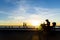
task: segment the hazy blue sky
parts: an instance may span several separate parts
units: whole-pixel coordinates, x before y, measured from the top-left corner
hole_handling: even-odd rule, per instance
[[[52,23],[53,21],[57,22],[58,25],[60,22],[60,0],[0,0],[0,24],[15,24],[21,22],[19,23],[24,22],[30,22],[32,20],[40,20],[38,21],[43,22],[45,19],[49,19]]]

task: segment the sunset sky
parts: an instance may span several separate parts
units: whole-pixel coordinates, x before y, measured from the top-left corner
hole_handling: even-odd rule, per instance
[[[39,23],[43,23],[45,20],[45,19],[49,19],[51,23],[52,22],[57,22],[57,25],[60,25],[60,0],[0,0],[0,25],[10,25],[23,24],[21,23],[25,22],[29,24],[31,24],[33,20],[34,22],[38,21]]]

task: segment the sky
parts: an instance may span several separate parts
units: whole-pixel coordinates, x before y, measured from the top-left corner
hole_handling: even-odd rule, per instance
[[[54,22],[56,22],[58,26],[59,24],[60,26],[60,0],[0,0],[0,25],[10,25],[8,24],[12,25],[21,24],[24,22],[31,23],[33,19],[35,22],[35,20],[40,22],[41,23],[45,22],[46,19],[49,19],[51,23]]]

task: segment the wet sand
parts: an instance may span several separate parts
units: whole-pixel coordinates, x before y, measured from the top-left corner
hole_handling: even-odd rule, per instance
[[[37,31],[26,31],[28,30],[24,31],[12,30],[13,31],[8,30],[2,31],[4,30],[1,31],[0,29],[0,40],[60,40],[60,32],[59,31],[57,32],[53,32],[49,34],[48,35],[40,31],[41,32]]]

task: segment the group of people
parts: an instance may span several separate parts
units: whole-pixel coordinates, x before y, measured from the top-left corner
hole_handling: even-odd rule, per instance
[[[45,21],[46,21],[46,25],[45,23],[41,24],[43,31],[48,32],[55,30],[56,29],[52,29],[55,28],[56,24],[56,22],[54,22],[53,21],[52,26],[50,26],[50,22],[47,18]]]
[[[40,40],[49,40],[51,35],[54,35],[55,33],[55,29],[54,29],[56,25],[56,22],[53,22],[51,27],[50,25],[51,23],[50,22],[47,18],[45,21],[46,21],[46,25],[45,23],[41,24],[42,29],[41,33],[39,30],[39,34]],[[53,33],[53,31],[54,31],[54,32]]]

